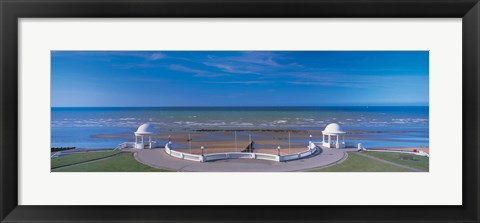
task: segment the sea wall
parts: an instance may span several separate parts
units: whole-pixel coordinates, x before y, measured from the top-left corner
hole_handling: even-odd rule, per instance
[[[394,153],[398,153],[409,154],[416,155],[420,156],[429,157],[429,154],[423,151],[419,150],[416,152],[411,151],[397,150],[392,150],[374,149],[367,149],[365,148],[362,150],[372,152],[379,152]]]

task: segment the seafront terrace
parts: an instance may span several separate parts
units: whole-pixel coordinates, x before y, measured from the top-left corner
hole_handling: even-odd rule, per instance
[[[137,161],[149,166],[156,168],[176,171],[199,172],[279,172],[302,171],[326,167],[343,162],[348,156],[347,151],[352,151],[357,149],[333,149],[323,148],[316,146],[313,153],[300,159],[285,160],[280,162],[276,160],[260,159],[261,157],[256,153],[257,159],[252,159],[250,154],[243,157],[235,157],[235,159],[220,159],[211,160],[207,162],[193,161],[186,159],[181,159],[172,156],[165,152],[165,148],[138,150],[134,156]],[[272,156],[274,155],[266,154]]]

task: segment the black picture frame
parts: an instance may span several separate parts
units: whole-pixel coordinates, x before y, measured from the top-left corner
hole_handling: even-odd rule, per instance
[[[255,0],[141,0],[98,1],[92,0],[0,0],[0,12],[1,16],[0,87],[0,218],[2,222],[97,222],[101,221],[116,222],[242,222],[246,221],[259,222],[369,222],[373,221],[404,222],[479,222],[479,163],[479,105],[480,7],[478,0]],[[18,205],[18,125],[18,18],[74,18],[76,17],[95,18],[169,17],[202,17],[221,18],[234,17],[265,18],[323,17],[370,18],[462,18],[463,64],[462,84],[463,134],[463,205],[459,206],[41,206],[32,206]]]

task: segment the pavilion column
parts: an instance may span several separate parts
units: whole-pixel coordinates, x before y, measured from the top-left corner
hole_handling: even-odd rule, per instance
[[[331,145],[331,135],[328,135],[328,142],[330,148]]]
[[[135,141],[136,145],[138,142],[138,138],[139,137],[135,136]]]
[[[325,136],[326,135],[322,134],[322,143],[326,142],[325,141]]]
[[[144,136],[142,134],[141,139],[141,143],[144,143]]]

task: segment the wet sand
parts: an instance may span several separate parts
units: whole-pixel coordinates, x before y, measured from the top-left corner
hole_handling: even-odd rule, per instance
[[[243,151],[246,152],[247,147],[245,143],[245,147],[238,147],[236,151],[234,147],[213,147],[215,148],[205,146],[204,150],[204,154],[220,153],[233,152],[239,152]],[[284,147],[280,149],[280,154],[282,155],[293,154],[300,152],[307,151],[307,146],[303,147],[292,147],[289,149],[288,147]],[[264,153],[268,154],[277,155],[278,151],[276,147],[271,147],[273,148],[265,148],[257,149],[253,148],[253,152],[258,153]],[[201,154],[201,149],[198,147],[192,147],[192,149],[186,148],[175,149],[173,150],[186,153],[197,154]]]
[[[282,154],[287,154],[285,149],[289,147],[289,143],[291,148],[291,153],[296,153],[298,149],[294,148],[301,148],[302,151],[306,150],[308,143],[308,134],[306,139],[305,137],[305,133],[291,133],[290,137],[291,143],[288,142],[288,133],[283,132],[247,132],[237,133],[237,145],[235,146],[235,132],[217,132],[213,133],[198,134],[194,138],[192,134],[191,149],[192,153],[197,154],[201,154],[200,146],[204,146],[204,154],[228,152],[238,152],[246,150],[249,144],[249,134],[254,143],[253,148],[255,152],[263,151],[264,153],[273,154],[277,154],[277,146],[282,146]],[[173,140],[173,134],[172,136],[172,144],[174,149],[183,152],[190,152],[190,144],[188,140],[188,135],[176,135],[177,140]]]
[[[177,151],[195,154],[201,154],[201,146],[204,146],[204,154],[218,153],[233,152],[240,152],[246,149],[250,141],[237,141],[237,146],[235,147],[235,141],[208,141],[198,142],[192,141],[191,146],[191,150],[188,142],[182,142],[178,143],[172,142],[173,149]]]

